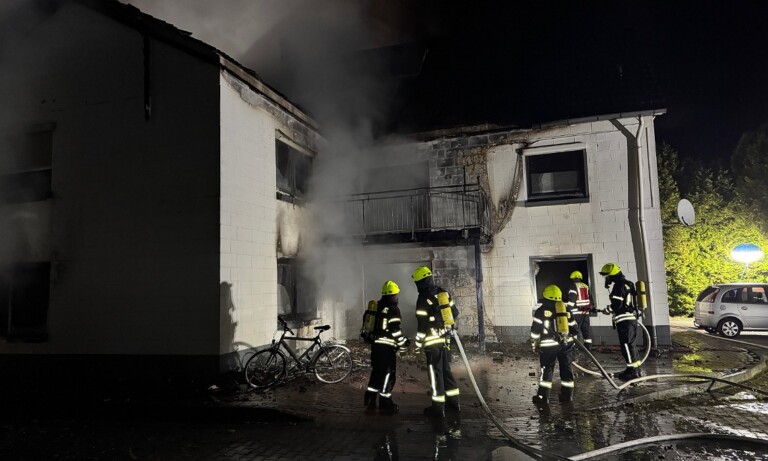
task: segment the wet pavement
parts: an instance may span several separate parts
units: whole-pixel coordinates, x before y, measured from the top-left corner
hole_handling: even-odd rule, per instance
[[[421,410],[429,404],[428,383],[421,357],[412,353],[401,357],[393,396],[401,411],[393,416],[364,413],[362,398],[369,371],[364,347],[351,343],[357,362],[353,374],[341,384],[321,384],[312,376],[302,375],[265,393],[247,392],[243,386],[212,391],[198,398],[175,402],[115,400],[93,409],[54,413],[13,413],[0,418],[0,459],[23,460],[51,459],[168,460],[278,460],[301,459],[326,460],[523,460],[531,458],[510,446],[507,439],[484,414],[462,362],[456,356],[452,365],[462,392],[461,418],[451,414],[445,421],[427,420]],[[707,384],[670,380],[643,382],[619,393],[604,379],[578,374],[574,402],[565,405],[557,401],[559,383],[557,372],[550,406],[538,409],[530,401],[537,387],[538,363],[526,345],[489,344],[484,355],[466,343],[473,373],[490,409],[508,433],[524,444],[567,457],[642,437],[699,432],[768,439],[768,403],[760,393],[729,387],[706,393]],[[742,334],[738,343],[693,330],[684,324],[673,328],[674,349],[649,358],[644,367],[645,374],[693,373],[726,376],[768,392],[764,358],[768,351],[757,346],[768,343],[768,333]],[[643,460],[648,459],[753,459],[768,460],[768,447],[750,444],[710,441],[677,441],[632,449],[595,459]],[[620,371],[624,364],[618,353],[606,347],[595,354],[607,371]]]

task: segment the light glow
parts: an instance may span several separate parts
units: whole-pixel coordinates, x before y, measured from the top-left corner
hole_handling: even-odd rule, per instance
[[[749,264],[759,260],[763,257],[763,252],[758,245],[747,243],[749,244],[740,244],[733,249],[730,254],[732,259],[740,263]]]

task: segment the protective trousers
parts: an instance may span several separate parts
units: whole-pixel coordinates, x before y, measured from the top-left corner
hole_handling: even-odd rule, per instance
[[[590,325],[590,318],[589,313],[579,313],[574,315],[574,319],[576,322],[584,344],[587,349],[591,349],[592,343],[592,337]]]
[[[639,366],[637,350],[635,344],[637,325],[636,320],[626,320],[618,323],[616,327],[622,354],[626,362],[628,368],[630,367],[634,368]]]
[[[574,348],[572,344],[565,347],[557,347],[541,348],[540,357],[541,375],[537,397],[540,402],[547,402],[552,387],[555,361],[559,362],[559,370],[561,382],[561,386],[560,401],[571,401],[573,396],[574,384],[572,366],[574,359]]]
[[[396,348],[387,345],[379,344],[373,344],[371,350],[371,363],[372,369],[367,388],[364,404],[368,406],[375,404],[377,394],[379,397],[379,406],[384,409],[393,405],[391,396],[396,380]]]
[[[425,350],[431,388],[432,404],[438,411],[444,412],[446,400],[453,408],[459,409],[459,390],[458,385],[451,371],[449,351],[442,347],[430,347]]]

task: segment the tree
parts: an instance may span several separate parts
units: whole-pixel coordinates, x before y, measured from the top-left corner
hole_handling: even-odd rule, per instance
[[[689,198],[696,210],[696,225],[689,227],[673,225],[664,227],[664,243],[670,315],[691,315],[695,306],[696,295],[708,285],[737,281],[744,267],[730,259],[730,251],[740,243],[753,243],[768,250],[768,239],[748,206],[734,194],[735,187],[728,171],[718,171],[700,166],[689,175]],[[662,213],[670,213],[669,208],[677,204],[676,188],[664,178],[665,186],[662,190],[662,171],[659,172]],[[768,261],[764,260],[750,267],[745,279],[764,282],[768,280]],[[673,149],[662,147],[659,153],[660,162],[673,172],[677,171]]]

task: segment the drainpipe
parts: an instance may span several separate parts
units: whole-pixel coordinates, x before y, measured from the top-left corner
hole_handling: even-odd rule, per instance
[[[650,347],[654,350],[658,348],[656,318],[653,297],[653,283],[649,257],[650,253],[645,215],[645,200],[642,163],[643,155],[643,145],[641,141],[645,128],[645,121],[642,115],[637,118],[639,123],[637,132],[633,135],[628,129],[617,120],[610,121],[627,139],[628,153],[628,190],[630,227],[637,264],[638,278],[647,282],[646,292],[647,300],[647,324],[651,342]],[[634,146],[635,156],[631,154]]]
[[[482,263],[480,243],[479,237],[474,243],[475,266],[476,274],[476,293],[477,303],[478,325],[478,338],[479,348],[481,352],[485,352],[484,312],[482,284],[483,280]]]

